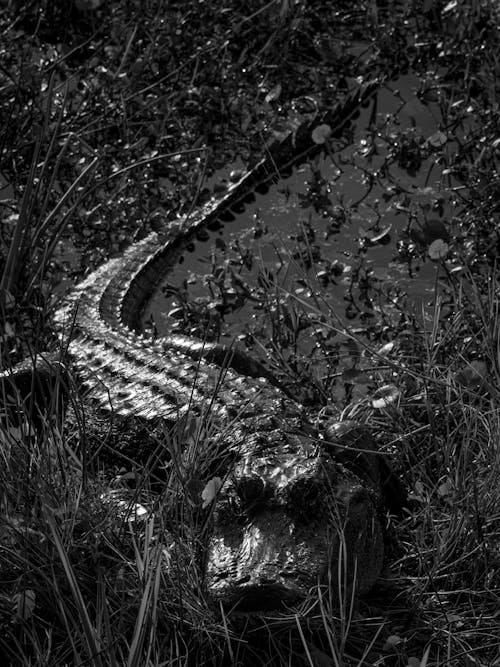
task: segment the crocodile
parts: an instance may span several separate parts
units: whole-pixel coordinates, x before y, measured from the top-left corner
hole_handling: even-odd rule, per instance
[[[318,589],[328,592],[329,598],[339,605],[351,602],[354,596],[368,592],[379,578],[384,562],[384,541],[380,515],[382,485],[393,503],[399,491],[393,476],[385,475],[379,463],[370,432],[359,423],[347,421],[328,424],[328,438],[319,442],[296,421],[277,416],[260,421],[258,430],[247,437],[218,494],[206,551],[205,585],[211,597],[226,609],[244,612],[279,610],[306,601],[311,594],[317,599]],[[365,461],[352,466],[361,455]],[[341,450],[343,457],[335,456]]]
[[[151,340],[140,333],[140,314],[151,294],[201,232],[232,220],[250,200],[322,147],[313,140],[313,131],[325,125],[330,136],[339,137],[379,87],[380,81],[371,81],[353,92],[340,104],[306,121],[268,149],[264,157],[219,195],[195,211],[168,224],[162,233],[154,232],[129,247],[122,256],[110,259],[73,289],[55,315],[55,324],[62,348],[93,403],[103,411],[152,423],[173,423],[192,415],[208,415],[226,468],[222,467],[222,484],[212,509],[203,565],[205,586],[210,597],[231,609],[258,610],[297,602],[319,583],[326,585],[335,572],[342,570],[349,585],[359,592],[368,591],[379,576],[383,560],[383,541],[379,513],[385,488],[397,495],[394,478],[373,450],[371,436],[365,432],[356,446],[347,434],[360,431],[356,425],[329,424],[326,437],[312,428],[302,410],[264,365],[237,349],[177,335]],[[50,353],[23,365],[13,373],[3,372],[1,377],[4,396],[12,382],[24,399],[35,390],[38,404],[46,403],[56,379],[67,371],[66,361]]]

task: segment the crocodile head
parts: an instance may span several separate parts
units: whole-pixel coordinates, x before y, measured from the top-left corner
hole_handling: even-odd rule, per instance
[[[299,602],[320,586],[327,586],[334,598],[351,593],[354,587],[357,593],[367,592],[379,576],[383,561],[383,543],[381,527],[377,517],[378,492],[376,488],[356,474],[350,472],[323,448],[294,434],[289,434],[277,443],[269,432],[263,442],[242,454],[221,488],[214,513],[213,528],[208,544],[206,566],[206,584],[209,594],[227,610],[254,612],[276,609]]]

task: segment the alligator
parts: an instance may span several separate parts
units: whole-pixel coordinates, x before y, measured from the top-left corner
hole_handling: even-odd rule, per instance
[[[210,598],[242,611],[274,608],[301,600],[308,592],[342,571],[346,582],[360,593],[369,590],[380,575],[384,553],[380,515],[384,492],[396,508],[399,488],[383,459],[374,451],[372,434],[355,424],[331,423],[322,435],[316,432],[300,407],[261,362],[236,349],[176,335],[153,340],[140,334],[140,314],[147,300],[184,252],[207,229],[215,229],[241,212],[247,203],[322,147],[312,139],[314,130],[326,125],[331,136],[339,138],[381,84],[374,80],[357,89],[336,106],[308,120],[268,149],[264,157],[221,194],[187,216],[168,223],[163,233],[154,232],[129,247],[122,256],[108,260],[73,290],[55,315],[55,325],[66,356],[44,355],[0,376],[4,396],[14,387],[24,400],[34,395],[38,406],[46,405],[58,376],[67,374],[67,358],[94,405],[102,411],[151,423],[173,423],[190,416],[208,415],[222,461],[222,484],[210,513],[210,522],[204,558],[205,585]]]

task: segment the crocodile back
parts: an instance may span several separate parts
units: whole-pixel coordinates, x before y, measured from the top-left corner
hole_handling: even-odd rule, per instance
[[[56,314],[56,326],[62,340],[69,340],[68,351],[83,381],[92,391],[93,396],[101,405],[121,413],[175,420],[187,410],[209,406],[212,411],[223,416],[244,402],[252,402],[257,395],[266,394],[271,401],[278,389],[261,377],[245,377],[231,368],[233,353],[225,348],[214,363],[216,348],[185,337],[169,337],[153,342],[136,333],[143,307],[155,289],[177,262],[184,249],[195,237],[197,231],[237,212],[259,191],[322,148],[313,139],[313,131],[321,125],[328,125],[332,136],[338,137],[359,111],[360,106],[369,100],[381,83],[377,80],[360,87],[335,107],[304,122],[293,132],[269,147],[265,156],[236,182],[230,185],[222,197],[214,198],[191,214],[169,222],[162,233],[152,233],[132,246],[120,257],[109,260],[75,288]],[[258,376],[267,374],[254,365],[248,374]]]

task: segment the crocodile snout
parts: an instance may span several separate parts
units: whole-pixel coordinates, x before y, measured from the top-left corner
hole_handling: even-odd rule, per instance
[[[307,495],[299,512],[289,498],[279,504],[274,495],[269,497],[269,501],[246,513],[223,497],[221,507],[216,513],[213,531],[208,545],[205,576],[208,594],[228,611],[253,612],[282,609],[305,599],[310,592],[333,582],[333,596],[341,588],[345,591],[355,588],[360,592],[368,590],[380,574],[383,558],[383,540],[373,501],[369,492],[357,484],[339,484],[338,488],[332,489],[321,498],[327,509],[319,514],[314,508],[319,498],[309,505]],[[335,582],[338,573],[342,573],[343,581]]]

